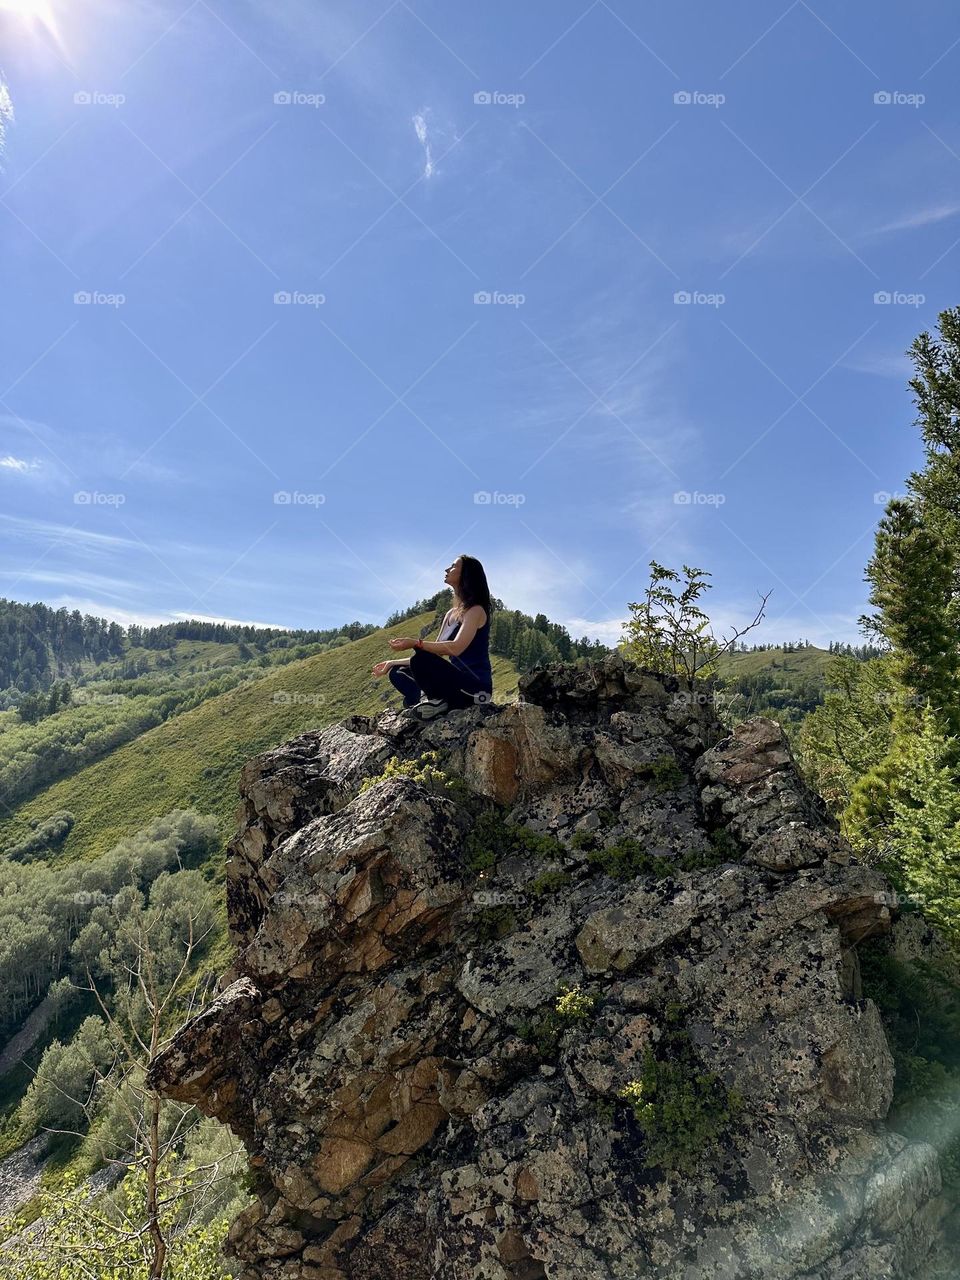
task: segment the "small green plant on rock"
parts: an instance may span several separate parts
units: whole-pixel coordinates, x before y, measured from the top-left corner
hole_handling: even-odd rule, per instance
[[[718,866],[733,859],[728,846],[724,845],[719,848],[712,841],[710,849],[693,849],[673,859],[648,853],[638,841],[631,837],[625,837],[614,844],[603,848],[593,848],[588,855],[588,863],[612,878],[623,881],[630,880],[642,875],[648,875],[662,880],[675,875],[679,872],[703,870]],[[579,848],[588,847],[583,843],[578,843],[575,836],[574,843]]]
[[[569,873],[561,871],[553,871],[545,873],[531,881],[528,887],[528,892],[538,897],[556,893],[571,882],[571,877]]]
[[[472,925],[477,937],[482,941],[494,941],[506,936],[517,929],[519,922],[515,910],[510,906],[494,906],[481,909],[472,916]]]
[[[692,1173],[705,1151],[715,1146],[744,1106],[743,1097],[735,1090],[728,1090],[719,1076],[705,1069],[687,1035],[674,1029],[665,1035],[657,1055],[650,1048],[643,1055],[641,1076],[627,1083],[618,1095],[629,1104],[646,1141],[645,1164],[650,1168],[660,1166],[677,1172]]]
[[[664,754],[650,762],[646,767],[645,772],[649,773],[658,790],[663,791],[676,788],[685,781],[685,775],[674,757],[668,754]]]
[[[653,875],[661,878],[671,875],[676,869],[676,863],[669,859],[649,854],[637,840],[631,837],[626,837],[611,846],[595,850],[588,855],[588,863],[615,879],[625,881],[643,874]]]
[[[557,1014],[562,1020],[572,1022],[584,1020],[590,1017],[597,1001],[597,996],[582,992],[579,985],[571,987],[565,983],[561,983],[555,1006]]]
[[[710,833],[709,839],[718,856],[718,862],[731,861],[739,861],[742,856],[739,844],[728,828],[719,828]]]
[[[729,854],[716,848],[712,843],[710,849],[697,849],[686,852],[677,859],[674,865],[676,869],[683,871],[692,871],[703,870],[718,866],[732,860]]]
[[[564,857],[566,851],[557,838],[546,833],[537,832],[528,827],[520,825],[512,825],[507,828],[512,835],[513,852],[518,855],[523,854],[532,855],[544,859]]]
[[[394,755],[388,759],[381,774],[363,780],[359,790],[362,792],[382,781],[398,777],[408,777],[419,783],[433,793],[447,796],[464,793],[467,789],[463,780],[447,773],[442,769],[440,753],[435,750],[424,751],[418,758],[403,761]]]
[[[493,868],[502,859],[511,856],[534,856],[546,859],[563,857],[566,851],[555,837],[536,832],[525,826],[505,823],[503,810],[496,806],[490,806],[477,814],[464,844],[464,856],[470,870],[477,873]]]
[[[579,985],[572,986],[560,982],[553,1008],[545,1011],[538,1016],[520,1023],[517,1034],[526,1042],[535,1046],[539,1057],[552,1060],[558,1052],[560,1036],[569,1026],[586,1021],[592,1016],[598,997],[581,991]]]
[[[586,851],[592,851],[596,849],[598,845],[598,838],[595,832],[582,830],[575,833],[571,839],[571,845],[574,849]]]
[[[508,855],[512,850],[512,843],[510,831],[504,821],[502,812],[497,807],[489,807],[481,811],[476,817],[466,838],[464,846],[464,855],[469,869],[477,873],[493,868],[500,859]]]
[[[615,1103],[611,1099],[603,1097],[598,1097],[594,1103],[594,1107],[595,1113],[598,1119],[605,1124],[612,1125],[616,1111]]]

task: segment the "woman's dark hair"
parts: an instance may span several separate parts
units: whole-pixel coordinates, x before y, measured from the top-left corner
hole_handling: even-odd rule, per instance
[[[485,611],[488,622],[491,615],[491,597],[484,569],[480,561],[474,557],[462,553],[461,558],[461,574],[458,588],[455,593],[456,601],[455,606],[461,613],[475,605],[480,605]]]

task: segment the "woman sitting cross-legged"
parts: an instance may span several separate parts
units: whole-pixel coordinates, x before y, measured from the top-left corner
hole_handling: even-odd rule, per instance
[[[391,682],[402,694],[404,707],[415,707],[418,718],[429,719],[453,709],[463,709],[479,701],[488,701],[492,695],[492,674],[489,651],[491,601],[485,573],[480,560],[462,554],[446,570],[444,580],[454,591],[454,604],[442,621],[438,641],[427,641],[406,637],[395,637],[389,641],[391,648],[398,651],[414,650],[409,658],[383,661],[373,666],[372,675],[379,677],[387,673]]]

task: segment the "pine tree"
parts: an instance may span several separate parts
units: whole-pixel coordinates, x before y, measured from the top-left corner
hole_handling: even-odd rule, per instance
[[[927,522],[954,551],[960,571],[960,307],[940,312],[937,338],[924,331],[917,337],[909,350],[915,366],[915,375],[910,381],[918,411],[916,424],[920,429],[926,460],[924,469],[911,475],[908,481],[909,489],[918,499]],[[959,578],[955,583],[955,594],[960,595]]]
[[[890,828],[890,872],[916,900],[926,915],[956,940],[960,940],[960,771],[958,767],[960,744],[956,738],[947,738],[941,719],[927,706],[923,711],[918,731],[901,744],[899,788],[892,801],[893,816]]]
[[[861,617],[862,626],[882,638],[891,647],[904,693],[904,729],[911,728],[917,716],[909,714],[911,708],[927,703],[942,713],[951,732],[960,732],[960,703],[958,677],[960,670],[960,638],[950,620],[955,572],[953,550],[924,522],[914,502],[894,498],[888,505],[877,529],[874,554],[865,574],[872,587],[869,599],[878,612]]]

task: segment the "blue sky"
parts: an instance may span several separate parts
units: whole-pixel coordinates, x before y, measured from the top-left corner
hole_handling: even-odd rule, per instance
[[[767,621],[750,639],[859,640],[856,618],[867,606],[863,572],[883,502],[921,461],[905,348],[958,298],[960,256],[960,15],[953,4],[929,0],[921,17],[894,3],[627,4],[624,0],[454,3],[426,0],[133,2],[0,0],[3,142],[0,178],[0,594],[132,621],[208,616],[303,628],[376,620],[442,587],[443,569],[461,550],[479,556],[504,603],[614,642],[628,602],[642,597],[650,560],[710,570],[709,608],[721,634],[748,620],[768,590]]]

